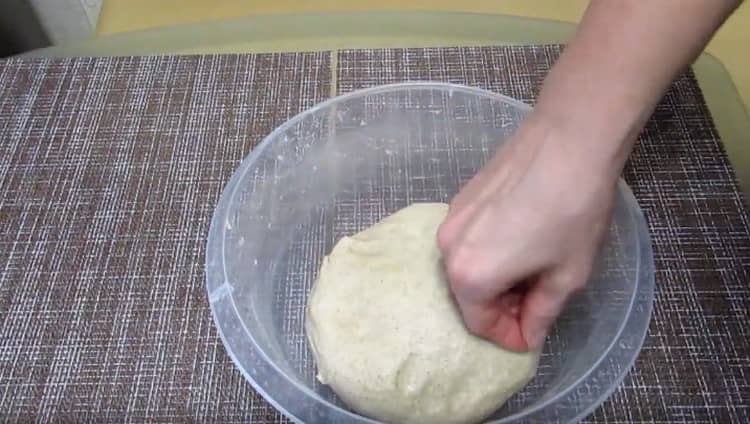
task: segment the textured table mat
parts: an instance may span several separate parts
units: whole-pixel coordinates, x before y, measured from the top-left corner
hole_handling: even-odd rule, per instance
[[[242,159],[268,132],[291,116],[334,94],[378,84],[409,80],[451,81],[485,88],[532,103],[546,72],[559,53],[558,47],[522,47],[400,50],[237,56],[116,58],[0,62],[0,419],[12,421],[200,421],[278,423],[286,420],[252,390],[226,354],[213,323],[205,293],[203,266],[207,231],[220,191]],[[614,394],[586,420],[605,423],[750,422],[750,224],[743,200],[694,78],[688,72],[676,81],[647,126],[626,169],[626,177],[647,216],[654,244],[657,290],[652,326],[635,367]]]

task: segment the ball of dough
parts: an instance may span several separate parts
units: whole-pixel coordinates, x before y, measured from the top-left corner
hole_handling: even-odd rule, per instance
[[[469,334],[453,301],[444,275],[436,237],[438,227],[447,214],[447,205],[438,203],[412,204],[358,234],[341,239],[324,260],[308,302],[306,317],[307,336],[318,366],[318,379],[329,386],[354,410],[380,420],[398,423],[466,423],[478,421],[493,413],[512,395],[523,387],[535,374],[539,353],[517,353],[504,350],[489,342]]]

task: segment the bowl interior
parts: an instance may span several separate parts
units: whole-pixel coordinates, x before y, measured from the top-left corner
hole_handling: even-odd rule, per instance
[[[229,290],[228,300],[237,318],[233,323],[233,337],[243,337],[258,354],[251,362],[241,360],[223,328],[223,336],[236,361],[250,379],[262,386],[256,367],[265,367],[295,388],[293,393],[276,394],[277,389],[263,389],[268,398],[284,410],[287,402],[304,401],[305,407],[322,418],[328,409],[340,410],[343,421],[358,421],[356,414],[350,414],[332,391],[315,380],[316,369],[304,332],[304,318],[307,295],[317,275],[321,261],[340,237],[349,235],[414,202],[448,202],[512,134],[529,110],[526,105],[476,89],[438,84],[411,84],[371,90],[314,108],[275,131],[247,159],[221,199],[224,203],[219,224],[222,271]],[[571,390],[597,366],[614,345],[632,309],[638,277],[638,237],[631,208],[621,188],[609,237],[599,259],[597,269],[587,289],[572,301],[550,335],[539,366],[537,377],[520,393],[512,398],[493,418],[519,417],[546,407]],[[223,327],[221,314],[215,311],[219,327]]]

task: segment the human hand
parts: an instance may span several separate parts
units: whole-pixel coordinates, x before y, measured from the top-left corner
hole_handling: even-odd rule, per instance
[[[500,148],[495,156],[458,194],[451,203],[448,215],[438,232],[438,239],[450,285],[467,327],[472,333],[490,340],[507,349],[521,351],[540,349],[549,329],[571,295],[584,287],[589,277],[599,248],[610,222],[619,170],[594,165],[578,147],[575,140],[529,119],[508,143]]]

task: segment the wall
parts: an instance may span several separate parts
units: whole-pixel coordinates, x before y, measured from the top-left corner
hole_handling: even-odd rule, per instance
[[[69,41],[89,37],[94,34],[99,14],[103,0],[30,0],[31,6],[35,11],[42,25],[53,44],[59,44]]]
[[[4,57],[37,48],[48,46],[50,43],[34,12],[26,0],[0,0],[0,57]]]

